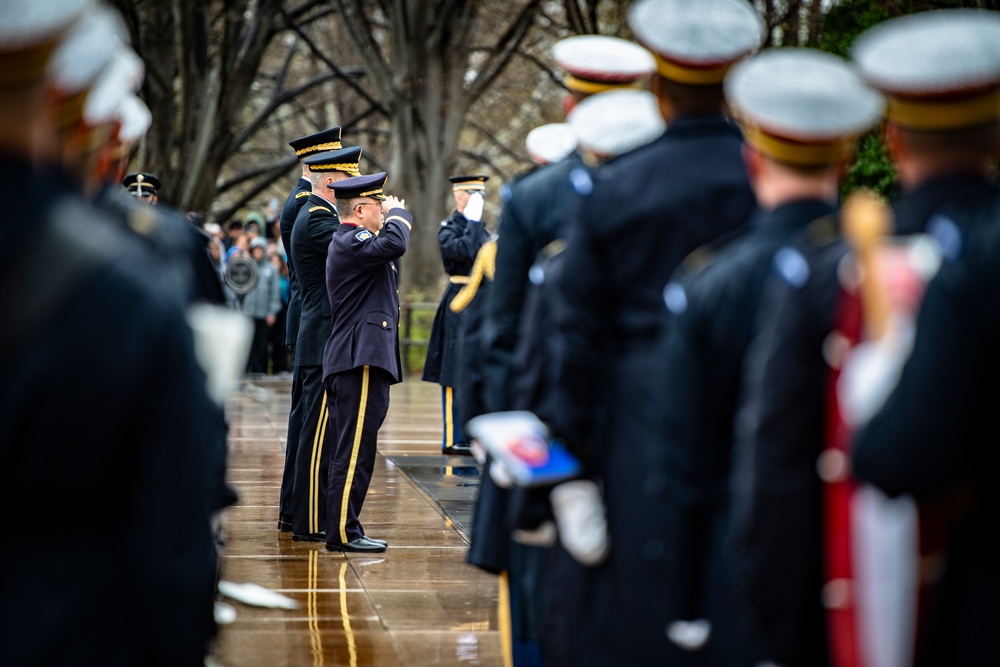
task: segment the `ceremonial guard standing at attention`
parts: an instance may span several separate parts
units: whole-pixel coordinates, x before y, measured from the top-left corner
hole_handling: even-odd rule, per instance
[[[341,128],[336,126],[330,129],[290,141],[289,145],[295,152],[301,166],[301,174],[296,185],[283,204],[279,219],[279,231],[286,258],[289,282],[289,299],[285,321],[284,344],[293,349],[298,332],[299,316],[301,306],[291,249],[291,235],[293,226],[301,209],[311,193],[310,171],[304,160],[319,153],[341,149]],[[278,529],[284,532],[292,532],[291,503],[296,453],[300,436],[302,380],[293,363],[291,399],[286,442],[284,467],[280,491]]]
[[[745,612],[737,605],[734,562],[724,541],[730,513],[730,458],[744,355],[752,335],[756,309],[776,250],[807,227],[834,229],[841,176],[854,153],[854,140],[880,121],[884,104],[880,95],[864,85],[849,62],[819,51],[789,48],[767,50],[735,66],[727,75],[724,84],[728,104],[743,128],[745,161],[759,209],[747,226],[689,254],[663,292],[669,322],[663,340],[662,442],[667,456],[665,468],[670,516],[667,562],[671,638],[684,648],[707,652],[712,665],[750,666],[757,663],[748,641]],[[794,562],[783,565],[790,578],[800,570]],[[773,626],[776,613],[752,620]],[[814,108],[824,108],[824,115],[815,115]]]
[[[549,635],[553,652],[562,653],[560,665],[642,664],[652,655],[671,657],[679,651],[667,638],[667,586],[663,559],[668,537],[665,508],[666,481],[660,473],[662,451],[654,437],[658,416],[655,406],[662,376],[654,349],[663,324],[662,292],[675,268],[690,251],[743,225],[755,206],[741,154],[741,135],[724,114],[723,77],[731,65],[760,46],[766,29],[753,7],[742,0],[640,0],[629,11],[629,24],[638,40],[656,55],[658,75],[652,83],[668,128],[661,137],[594,170],[592,178],[580,178],[574,183],[580,197],[554,288],[562,307],[556,312],[553,411],[542,416],[584,464],[586,480],[605,505],[610,549],[602,563],[578,569],[570,562],[563,571],[576,574],[576,581],[555,571],[553,592],[561,613],[575,617],[561,628],[567,636]]]
[[[385,552],[387,542],[366,536],[359,518],[372,476],[377,450],[377,436],[388,410],[390,385],[402,381],[398,336],[399,302],[395,261],[405,253],[413,220],[402,201],[382,193],[387,174],[383,172],[346,179],[333,184],[341,223],[333,238],[327,262],[327,291],[335,314],[323,356],[323,376],[331,407],[329,425],[335,450],[329,471],[326,547],[330,551]]]
[[[349,147],[312,156],[304,161],[309,168],[312,191],[293,225],[291,240],[291,254],[294,258],[301,305],[293,362],[302,379],[301,420],[298,445],[296,449],[291,511],[293,540],[302,541],[324,541],[326,520],[326,485],[331,453],[327,431],[329,409],[323,382],[323,350],[330,332],[332,318],[331,307],[326,288],[327,258],[330,243],[339,224],[332,184],[359,174],[360,147]]]
[[[582,157],[575,149],[575,140],[567,142],[565,127],[556,130],[556,142],[564,146],[560,160],[550,154],[548,162],[524,175],[502,191],[503,207],[499,226],[495,261],[496,271],[487,303],[480,351],[468,350],[467,355],[483,356],[483,406],[491,412],[513,409],[515,404],[511,388],[511,375],[530,269],[547,245],[564,237],[570,219],[571,203],[575,196],[570,175],[586,170]],[[538,573],[548,555],[543,548],[513,542],[508,519],[509,491],[497,487],[489,471],[493,461],[487,460],[477,504],[468,561],[489,571],[501,572],[509,591],[513,654],[516,665],[533,665],[542,660],[541,626],[544,615],[539,606],[541,598]],[[608,36],[586,35],[562,39],[553,46],[552,58],[563,71],[563,83],[569,92],[563,98],[563,113],[568,115],[578,103],[597,93],[642,85],[656,69],[652,53],[632,42]]]
[[[458,370],[458,341],[464,318],[463,313],[452,311],[449,306],[456,294],[467,282],[477,254],[490,235],[482,221],[486,175],[450,176],[456,208],[448,219],[442,221],[438,231],[438,244],[445,271],[449,277],[449,283],[438,306],[433,323],[422,377],[423,381],[439,383],[442,389],[443,435],[442,454],[470,454],[469,443],[463,435],[459,404],[463,398],[455,392]]]
[[[850,393],[849,369],[861,374],[869,388],[854,395],[866,413],[857,415],[852,468],[857,477],[894,497],[907,493],[918,501],[921,512],[937,518],[940,540],[934,561],[939,576],[921,601],[914,665],[984,665],[998,662],[994,631],[1000,621],[1000,586],[994,571],[1000,556],[1000,513],[996,477],[1000,465],[997,421],[1000,319],[1000,194],[995,185],[1000,129],[1000,14],[991,11],[947,10],[893,19],[861,36],[851,50],[862,74],[890,98],[888,123],[898,148],[909,145],[895,156],[901,183],[910,192],[920,165],[939,164],[938,186],[951,191],[949,202],[937,210],[928,231],[941,247],[941,266],[927,285],[917,312],[908,321],[893,320],[893,330],[863,345],[874,349],[846,363],[838,394]],[[926,518],[920,528],[933,527]]]
[[[509,410],[512,402],[509,378],[528,278],[529,270],[543,248],[556,239],[564,238],[574,192],[570,176],[585,165],[573,142],[563,157],[528,173],[503,190],[501,196],[503,204],[499,226],[494,293],[487,305],[487,321],[484,353],[486,404],[490,411]],[[563,70],[563,83],[568,91],[563,100],[563,114],[568,115],[577,103],[596,93],[641,86],[655,70],[653,55],[637,44],[618,38],[595,35],[580,35],[561,40],[553,46],[552,55],[557,66]],[[558,141],[566,141],[564,130],[557,129]]]
[[[838,234],[808,232],[779,250],[758,309],[759,328],[747,350],[746,371],[734,446],[735,469],[732,531],[742,578],[742,598],[755,629],[755,643],[766,651],[762,658],[781,664],[822,664],[859,646],[829,619],[843,607],[855,607],[871,591],[862,583],[824,579],[831,560],[822,551],[829,542],[830,498],[824,489],[844,476],[855,486],[861,483],[850,476],[851,465],[832,465],[843,457],[827,455],[833,398],[828,390],[834,373],[843,366],[843,312],[854,285],[874,274],[859,275],[859,257]],[[853,44],[851,56],[864,80],[887,96],[885,138],[904,192],[893,208],[893,233],[901,244],[905,237],[925,233],[938,237],[945,252],[955,247],[961,211],[973,210],[997,195],[986,177],[998,146],[998,114],[1000,19],[994,12],[928,12],[878,26]],[[949,647],[924,664],[982,664],[971,636],[982,617],[975,613],[966,618],[949,617],[938,648]],[[892,454],[890,478],[921,456],[925,443],[917,438],[906,444],[906,454]],[[905,655],[913,651],[914,637],[893,633],[901,642],[901,664],[910,664]],[[878,616],[887,629],[900,623],[899,616],[888,610]],[[965,588],[978,595],[992,578],[987,574]],[[949,385],[940,390],[956,395],[970,388]],[[859,453],[856,470],[863,475],[865,458]],[[905,559],[898,558],[892,568],[902,574]],[[942,448],[956,447],[958,442],[946,436]],[[842,215],[844,231],[851,217],[846,206]],[[947,591],[940,599],[945,602],[956,591]]]
[[[146,248],[116,220],[87,201],[60,164],[63,148],[54,122],[56,93],[46,70],[53,52],[81,18],[100,9],[96,4],[77,0],[6,0],[0,4],[0,192],[5,208],[0,224],[0,241],[18,251],[0,269],[0,369],[0,501],[16,510],[25,527],[58,526],[68,549],[39,549],[35,540],[10,540],[0,555],[0,583],[4,600],[0,614],[0,665],[98,664],[113,667],[138,665],[202,667],[216,628],[214,618],[216,560],[210,518],[212,491],[207,473],[215,441],[213,408],[181,298],[167,293],[150,267],[155,262]]]

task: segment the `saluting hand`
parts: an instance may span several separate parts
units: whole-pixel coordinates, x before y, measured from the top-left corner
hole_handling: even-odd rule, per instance
[[[401,208],[405,209],[405,201],[392,196],[387,196],[385,200],[382,203],[382,209],[383,213],[387,213],[394,208]]]

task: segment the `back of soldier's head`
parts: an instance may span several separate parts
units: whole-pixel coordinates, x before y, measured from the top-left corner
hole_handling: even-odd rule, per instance
[[[629,9],[629,24],[638,41],[654,54],[659,77],[654,80],[654,90],[666,104],[665,114],[719,114],[723,103],[722,82],[727,71],[736,62],[759,48],[765,37],[765,25],[750,3],[743,0],[639,0]]]
[[[10,152],[32,155],[39,151],[38,139],[53,129],[52,109],[45,107],[46,70],[59,40],[78,18],[85,4],[85,0],[4,0],[0,5],[0,147]]]
[[[916,13],[887,21],[866,31],[852,45],[851,56],[864,78],[887,96],[890,130],[904,143],[908,158],[948,163],[981,162],[996,154],[1000,135],[1000,12],[972,9],[952,9]]]

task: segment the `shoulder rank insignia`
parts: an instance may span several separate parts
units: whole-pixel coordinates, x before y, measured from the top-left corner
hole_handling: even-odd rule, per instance
[[[803,255],[797,250],[786,245],[777,251],[773,258],[773,264],[782,278],[792,287],[801,288],[808,282],[810,275],[809,264]]]
[[[356,238],[361,241],[365,241],[373,236],[368,230],[363,230],[358,231],[355,235],[355,239]]]
[[[311,195],[311,191],[305,191],[298,193],[295,195],[295,199],[299,199],[303,197],[307,197]]]

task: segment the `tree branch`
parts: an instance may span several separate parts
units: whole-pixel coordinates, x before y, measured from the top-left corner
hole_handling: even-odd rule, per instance
[[[298,163],[298,158],[293,155],[288,155],[277,160],[260,166],[255,167],[244,172],[239,173],[217,185],[217,194],[222,194],[233,188],[261,175],[276,172],[282,174],[286,172]]]
[[[235,153],[268,119],[280,106],[294,99],[303,93],[325,82],[338,77],[339,73],[331,70],[317,76],[293,88],[276,95],[258,114],[252,121],[244,126],[240,133],[233,137],[229,144],[226,154],[227,157]],[[348,76],[355,76],[364,72],[353,68],[350,72],[344,72]]]
[[[375,99],[359,84],[351,77],[347,76],[343,70],[333,62],[293,20],[282,10],[287,21],[288,27],[296,33],[309,48],[311,52],[319,58],[365,100],[376,107],[379,111],[387,116],[389,115],[388,109],[379,101]]]
[[[535,12],[541,0],[529,0],[522,9],[519,15],[505,33],[498,41],[496,49],[501,49],[499,54],[489,61],[487,68],[478,75],[472,85],[467,100],[469,106],[482,95],[506,66],[512,57],[518,50],[534,20]]]

